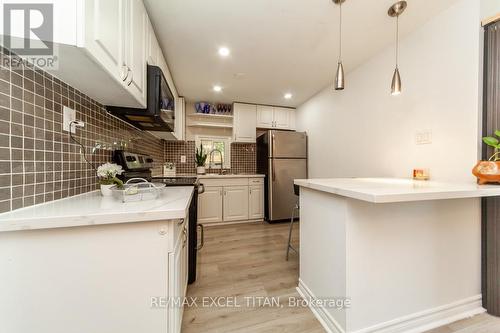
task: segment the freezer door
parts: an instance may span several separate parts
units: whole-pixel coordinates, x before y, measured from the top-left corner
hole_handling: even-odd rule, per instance
[[[287,219],[291,218],[292,209],[297,202],[298,198],[294,193],[293,183],[295,179],[307,179],[307,159],[270,159],[269,180],[268,188],[269,194],[269,206],[268,219],[272,221]]]
[[[281,131],[273,130],[269,131],[270,139],[269,137],[270,142],[269,146],[270,152],[270,157],[277,158],[307,158],[307,138],[306,133],[302,132]]]

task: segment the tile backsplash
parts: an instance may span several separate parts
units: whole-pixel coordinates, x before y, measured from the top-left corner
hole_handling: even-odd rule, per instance
[[[125,149],[135,152],[151,155],[155,161],[152,175],[161,175],[163,161],[175,162],[178,174],[192,174],[196,172],[194,156],[195,152],[195,141],[164,141],[155,137],[148,133],[140,131],[106,112],[105,108],[94,100],[46,72],[25,63],[14,68],[9,67],[11,58],[20,61],[18,57],[0,48],[0,213],[91,191],[98,189],[98,183],[94,169],[83,160],[79,145],[72,141],[68,132],[63,131],[63,106],[76,110],[76,119],[85,123],[85,127],[73,135],[85,148],[86,155],[95,167],[111,160],[112,151],[116,149]],[[256,144],[232,143],[231,148],[231,173],[256,173]],[[180,155],[186,156],[186,163],[180,163]]]
[[[176,167],[176,172],[179,174],[192,174],[196,173],[195,158],[195,141],[187,141],[183,142],[179,141],[167,141],[165,144],[165,161],[175,163]],[[233,173],[256,173],[256,144],[244,143],[231,143],[231,169],[227,171]],[[180,160],[182,155],[186,156],[186,163],[181,163]],[[218,170],[212,170],[215,174]]]
[[[79,146],[71,141],[69,134],[62,129],[62,114],[64,105],[76,110],[76,119],[85,122],[85,127],[78,130],[74,137],[84,145],[88,157],[95,166],[111,160],[112,149],[124,148],[133,151],[151,155],[156,162],[153,173],[161,175],[165,152],[163,141],[147,133],[139,131],[107,113],[104,107],[84,94],[47,73],[24,63],[22,67],[9,68],[9,56],[8,51],[2,50],[0,66],[0,212],[7,211],[91,191],[97,189],[98,185],[94,170],[82,158]]]

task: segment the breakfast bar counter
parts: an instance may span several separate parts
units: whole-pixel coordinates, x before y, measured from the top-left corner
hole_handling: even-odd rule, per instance
[[[406,179],[374,178],[344,178],[295,180],[295,184],[300,185],[300,276],[298,290],[304,298],[311,299],[347,298],[350,302],[350,307],[346,309],[318,306],[310,308],[330,332],[354,332],[358,333],[379,332],[422,332],[484,311],[481,300],[481,236],[480,197],[500,196],[500,186],[480,186],[473,183],[452,183],[417,181]]]

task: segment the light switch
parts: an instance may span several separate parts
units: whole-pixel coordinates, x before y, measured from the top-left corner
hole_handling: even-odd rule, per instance
[[[186,156],[185,155],[181,155],[180,158],[180,162],[182,163],[186,163]]]
[[[425,130],[420,130],[416,131],[415,136],[415,143],[418,145],[431,144],[432,142],[432,131],[429,129],[423,129]]]
[[[71,122],[76,120],[76,111],[66,106],[64,106],[63,111],[63,131],[69,132],[70,130],[70,124]],[[76,128],[77,127],[73,126],[71,128],[71,132],[76,134]]]

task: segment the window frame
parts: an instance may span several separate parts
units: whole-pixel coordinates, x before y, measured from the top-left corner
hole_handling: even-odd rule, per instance
[[[212,148],[213,146],[213,142],[224,142],[224,159],[222,169],[231,169],[231,144],[232,142],[231,137],[225,136],[200,135],[195,135],[195,148],[199,148],[202,141],[212,141]],[[213,169],[219,169],[222,168],[218,165],[210,165],[210,155],[208,155],[206,163],[205,167]],[[206,153],[209,154],[211,152]]]

